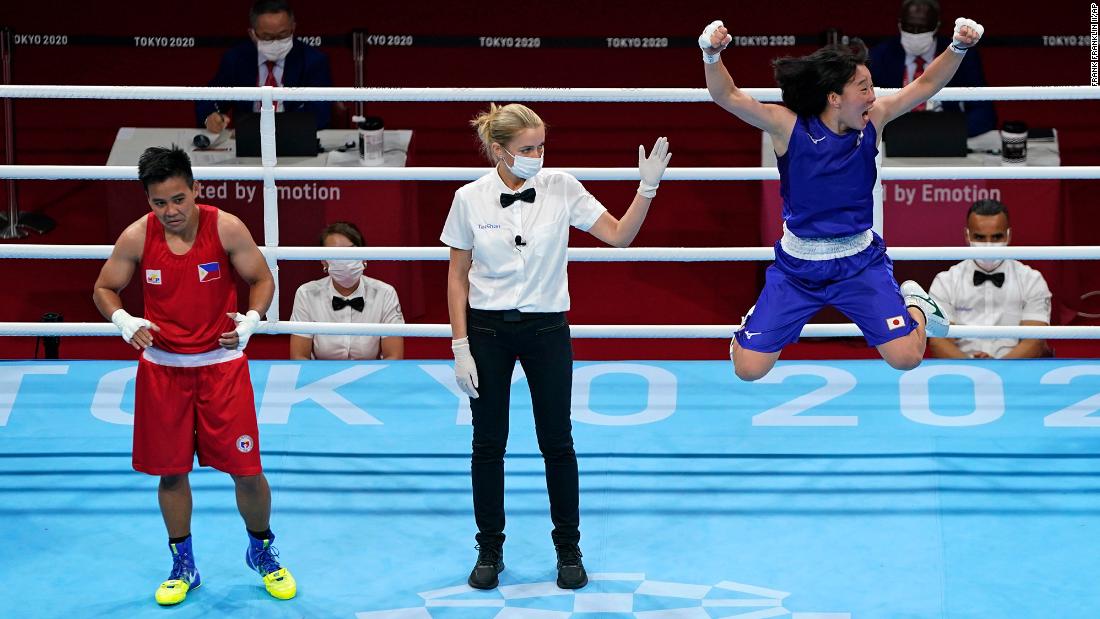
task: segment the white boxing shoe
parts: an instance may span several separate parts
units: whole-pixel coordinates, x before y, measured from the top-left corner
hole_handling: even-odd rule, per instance
[[[904,298],[905,305],[915,307],[923,313],[926,319],[926,334],[930,337],[946,337],[949,329],[950,323],[934,299],[916,282],[909,279],[900,285],[900,291]]]

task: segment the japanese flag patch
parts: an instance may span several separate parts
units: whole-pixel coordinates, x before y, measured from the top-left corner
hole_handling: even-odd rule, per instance
[[[886,323],[889,330],[894,330],[905,326],[905,322],[902,315],[897,316],[886,319]]]

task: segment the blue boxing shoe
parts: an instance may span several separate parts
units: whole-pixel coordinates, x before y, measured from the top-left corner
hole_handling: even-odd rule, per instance
[[[192,541],[189,536],[185,541],[175,544],[169,544],[173,557],[173,564],[170,577],[160,585],[155,594],[155,599],[158,604],[166,606],[179,604],[185,600],[188,593],[201,585],[201,578],[196,568],[192,548]]]
[[[273,597],[283,600],[288,600],[296,596],[296,581],[289,571],[278,562],[278,550],[272,545],[275,536],[268,539],[258,539],[249,535],[250,545],[246,552],[246,563],[248,567],[261,575],[267,591]]]

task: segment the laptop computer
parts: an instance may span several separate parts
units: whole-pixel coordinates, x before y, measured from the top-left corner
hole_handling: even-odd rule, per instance
[[[939,112],[920,111],[906,113],[886,125],[882,138],[885,145],[885,157],[964,157],[968,154],[967,143],[967,127],[965,115],[962,111],[951,111]]]
[[[319,151],[315,116],[309,112],[283,112],[275,114],[276,126],[276,154],[281,157],[312,157],[317,155]],[[260,114],[247,114],[236,121],[236,157],[261,157],[260,132]]]

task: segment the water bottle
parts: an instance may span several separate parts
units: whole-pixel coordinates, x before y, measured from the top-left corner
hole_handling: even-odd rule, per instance
[[[355,117],[358,127],[360,164],[368,166],[380,166],[384,164],[384,127],[383,120],[378,117],[360,117]]]

